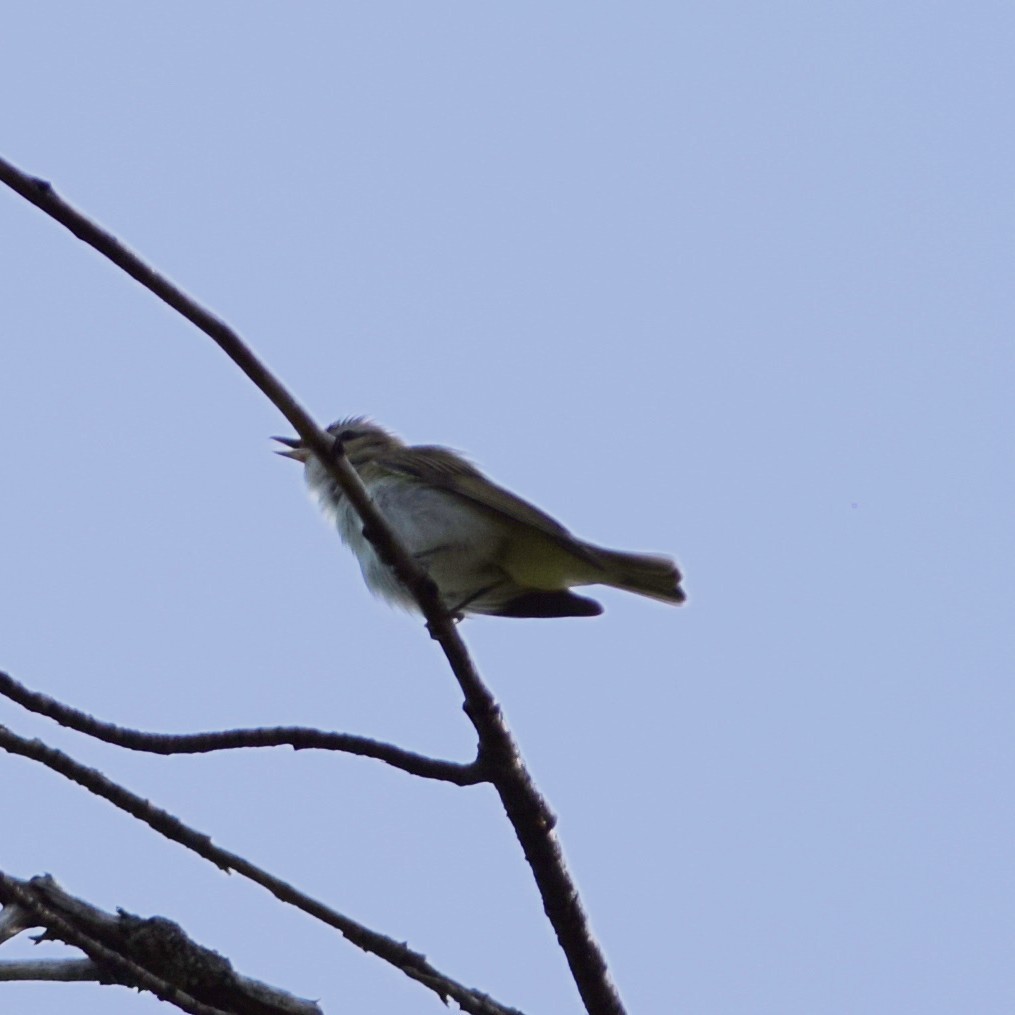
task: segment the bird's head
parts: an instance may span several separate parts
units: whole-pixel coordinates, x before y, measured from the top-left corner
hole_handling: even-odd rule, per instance
[[[342,451],[354,467],[364,464],[388,451],[405,446],[401,440],[365,417],[352,417],[332,423],[325,431],[341,444]],[[284,450],[278,450],[277,454],[305,464],[310,453],[300,438],[275,437],[271,438],[286,446]]]

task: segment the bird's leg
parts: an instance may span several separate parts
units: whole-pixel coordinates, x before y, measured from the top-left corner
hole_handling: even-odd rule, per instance
[[[463,615],[459,613],[449,613],[449,619],[456,625],[460,623],[465,619]],[[440,634],[435,631],[431,623],[427,622],[425,626],[432,639],[439,640]]]

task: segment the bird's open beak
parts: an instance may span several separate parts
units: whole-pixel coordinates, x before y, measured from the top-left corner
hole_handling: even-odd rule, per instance
[[[277,450],[276,454],[302,463],[306,462],[308,456],[307,451],[299,438],[285,437],[276,436],[271,438],[286,446],[288,450]]]

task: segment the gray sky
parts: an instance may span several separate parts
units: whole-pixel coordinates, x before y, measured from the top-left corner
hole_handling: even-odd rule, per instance
[[[591,541],[676,555],[691,601],[680,611],[608,590],[598,620],[472,620],[462,629],[560,819],[559,834],[631,1013],[998,1013],[1011,1011],[1012,425],[1012,7],[998,3],[459,4],[412,3],[18,4],[6,11],[0,47],[2,154],[41,176],[240,330],[322,422],[364,411],[413,441],[450,444]],[[0,549],[0,666],[34,687],[115,722],[166,732],[296,722],[369,735],[444,757],[469,758],[473,742],[452,679],[420,624],[371,598],[350,558],[307,500],[297,467],[271,455],[268,437],[287,426],[207,339],[16,196],[2,193],[0,420],[5,438]],[[340,910],[415,946],[446,972],[532,1014],[581,1010],[518,849],[491,791],[424,784],[366,760],[287,751],[166,759],[126,756],[0,705],[0,721],[62,747]],[[25,876],[46,871],[96,904],[170,916],[246,971],[340,1011],[441,1012],[439,1001],[330,933],[28,762],[0,757],[1,867]],[[0,986],[0,1007],[26,1015],[161,1012],[152,998],[89,985]]]

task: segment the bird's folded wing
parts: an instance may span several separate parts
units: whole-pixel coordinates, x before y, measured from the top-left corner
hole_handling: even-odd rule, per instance
[[[422,482],[458,495],[509,520],[535,529],[569,552],[600,569],[605,567],[591,549],[554,519],[526,501],[489,480],[474,466],[455,453],[438,446],[417,446],[394,450],[382,456],[376,464],[386,470],[416,479]]]

